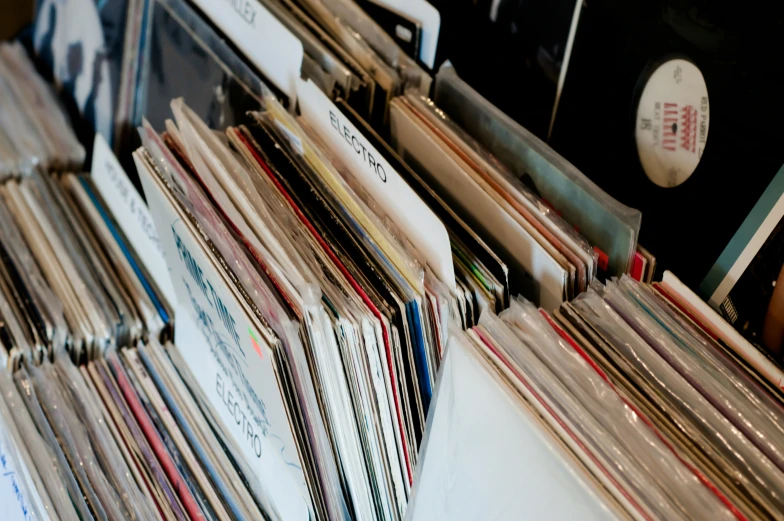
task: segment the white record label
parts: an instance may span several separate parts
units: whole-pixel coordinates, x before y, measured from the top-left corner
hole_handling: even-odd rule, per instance
[[[689,178],[698,166],[707,141],[710,117],[707,86],[701,71],[692,62],[682,59],[672,59],[660,65],[649,78],[643,90],[637,110],[635,133],[637,149],[642,166],[649,179],[657,185],[666,188],[679,186]]]

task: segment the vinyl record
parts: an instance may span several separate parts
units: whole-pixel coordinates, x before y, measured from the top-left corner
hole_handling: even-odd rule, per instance
[[[579,21],[573,52],[551,138],[551,145],[615,198],[642,211],[643,223],[640,240],[659,259],[659,265],[675,271],[692,287],[698,286],[784,163],[783,138],[784,98],[779,94],[784,81],[784,51],[778,39],[784,20],[784,9],[781,4],[732,3],[727,1],[687,0],[632,1],[599,0],[586,5]]]

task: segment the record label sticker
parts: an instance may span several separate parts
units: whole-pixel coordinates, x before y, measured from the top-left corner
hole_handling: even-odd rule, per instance
[[[705,80],[699,68],[691,62],[683,59],[672,59],[660,65],[649,78],[642,92],[636,115],[635,137],[639,157],[645,173],[652,182],[663,188],[677,187],[686,181],[696,170],[706,145],[710,119],[708,93]]]

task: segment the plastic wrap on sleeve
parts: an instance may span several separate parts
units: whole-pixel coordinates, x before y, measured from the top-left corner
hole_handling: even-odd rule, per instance
[[[608,274],[620,276],[632,267],[641,220],[641,213],[620,203],[610,196],[537,137],[522,127],[481,96],[460,78],[451,64],[445,63],[436,75],[435,102],[448,116],[470,134],[519,178],[532,180],[540,197],[552,205],[568,223],[580,226],[580,233],[608,256]]]
[[[576,406],[586,410],[604,431],[604,443],[611,441],[629,457],[626,469],[642,487],[639,491],[646,495],[658,488],[661,492],[657,501],[671,503],[686,519],[709,512],[710,519],[733,519],[734,515],[724,499],[715,494],[703,476],[682,461],[646,418],[642,417],[637,409],[620,396],[587,356],[559,335],[534,306],[521,300],[517,300],[500,316],[504,321],[515,326],[517,331],[526,331],[540,340],[529,343],[531,348],[576,401]]]
[[[627,323],[627,312],[618,310],[622,307],[626,310],[634,309],[634,303],[624,299],[622,295],[611,295],[613,289],[609,286],[605,293],[607,301],[595,292],[585,293],[572,303],[583,318],[611,343],[613,349],[645,383],[650,392],[655,392],[667,406],[668,415],[681,432],[696,443],[702,451],[722,468],[743,489],[772,512],[780,511],[783,497],[782,477],[777,468],[739,431],[665,360],[649,344],[646,337],[651,338],[643,329],[638,330]]]

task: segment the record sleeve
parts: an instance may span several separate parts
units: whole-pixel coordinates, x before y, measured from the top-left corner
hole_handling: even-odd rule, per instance
[[[124,66],[124,62],[139,52],[139,47],[129,46],[126,50],[126,39],[130,37],[131,42],[142,42],[145,28],[142,22],[145,1],[133,0],[110,0],[98,3],[87,0],[43,0],[35,4],[37,9],[33,32],[33,45],[40,60],[52,72],[52,76],[68,95],[75,113],[82,116],[87,124],[82,130],[83,138],[99,131],[111,144],[115,138],[115,123],[125,123],[130,114],[127,99],[120,99],[123,84],[128,80],[135,81],[137,72]]]
[[[545,143],[485,99],[462,79],[450,64],[443,64],[436,78],[435,103],[443,111],[511,171],[533,192],[546,202],[567,222],[576,227],[594,248],[598,248],[601,261],[598,271],[600,275],[618,276],[629,271],[635,253],[642,214],[610,196],[579,170]]]

